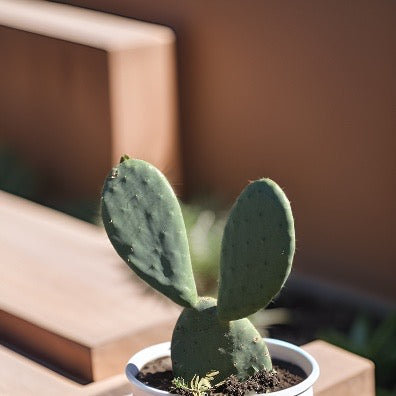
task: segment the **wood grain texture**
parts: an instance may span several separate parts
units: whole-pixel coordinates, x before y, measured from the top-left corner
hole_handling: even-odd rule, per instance
[[[0,193],[0,223],[6,225],[0,228],[0,309],[4,311],[0,327],[7,340],[28,349],[32,353],[42,356],[58,366],[89,381],[100,379],[122,372],[125,362],[132,353],[142,346],[170,339],[172,325],[176,320],[180,308],[161,297],[154,295],[143,285],[131,277],[131,272],[116,255],[102,229],[4,193]],[[41,340],[40,344],[28,345],[35,336]],[[70,353],[72,349],[81,352],[79,356]]]

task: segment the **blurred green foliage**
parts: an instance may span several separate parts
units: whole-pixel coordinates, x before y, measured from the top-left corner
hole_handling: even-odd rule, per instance
[[[320,338],[340,347],[367,358],[373,361],[375,365],[375,369],[377,390],[377,395],[396,395],[396,314],[389,315],[386,319],[379,322],[373,320],[366,314],[359,314],[347,334],[331,329],[327,329],[319,334]]]
[[[27,199],[34,200],[38,199],[39,181],[38,174],[34,171],[32,167],[22,160],[20,156],[9,147],[5,145],[0,145],[0,189],[9,193],[14,194]]]
[[[376,396],[396,396],[396,389],[392,390],[387,390],[383,388],[377,388],[376,391]]]
[[[186,227],[193,268],[199,294],[213,296],[217,293],[217,283],[219,275],[219,264],[221,244],[222,237],[226,219],[226,212],[213,209],[203,208],[198,204],[185,204],[181,203],[182,211]]]
[[[70,215],[91,223],[99,224],[99,207],[98,200],[89,200],[79,199],[71,201],[59,201],[50,200],[42,194],[42,185],[46,182],[45,175],[41,175],[33,166],[23,159],[23,156],[18,153],[11,147],[3,143],[0,146],[0,190],[19,196],[63,212]]]

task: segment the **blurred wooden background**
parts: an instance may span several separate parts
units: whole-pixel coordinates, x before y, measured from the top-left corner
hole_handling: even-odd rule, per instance
[[[295,268],[299,271],[396,301],[396,291],[394,287],[395,261],[393,257],[396,189],[396,104],[396,3],[387,0],[354,2],[305,0],[269,1],[217,0],[209,3],[196,1],[115,0],[110,3],[103,0],[66,0],[67,3],[161,24],[174,28],[177,39],[182,141],[185,177],[183,183],[190,194],[207,191],[231,198],[250,180],[265,176],[278,181],[285,189],[293,205],[298,236]]]
[[[395,220],[395,76],[396,4],[384,0],[354,3],[301,1],[225,1],[201,2],[137,0],[124,1],[76,0],[69,3],[167,26],[156,26],[43,1],[0,0],[0,50],[2,54],[0,81],[0,144],[10,144],[48,177],[47,192],[50,196],[97,198],[104,175],[124,151],[153,162],[162,169],[187,197],[210,192],[229,202],[250,179],[268,176],[278,181],[291,199],[296,219],[298,242],[295,271],[391,301],[395,300],[392,226]],[[1,314],[3,339],[54,368],[94,384],[78,385],[7,349],[0,349],[0,393],[18,387],[21,395],[32,389],[35,393],[121,394],[127,392],[125,378],[118,376],[129,353],[143,344],[169,339],[175,315],[174,307],[159,311],[158,300],[144,296],[140,287],[125,280],[101,230],[5,194],[0,194],[1,250]],[[373,366],[368,361],[317,343],[311,349],[322,362],[326,381],[319,382],[317,394],[373,394]],[[139,317],[128,316],[131,301],[140,306]],[[351,371],[340,373],[338,362],[350,362]]]
[[[393,244],[393,225],[396,220],[395,148],[396,36],[396,3],[384,0],[359,2],[267,1],[218,0],[213,2],[134,0],[129,1],[69,0],[68,3],[168,26],[174,30],[177,43],[177,72],[180,114],[175,116],[175,100],[170,87],[162,97],[162,115],[171,112],[180,122],[184,178],[174,178],[188,196],[205,193],[217,194],[229,201],[251,179],[268,176],[278,181],[291,199],[295,215],[298,239],[295,268],[302,273],[334,281],[341,285],[395,301]],[[1,137],[8,137],[47,172],[52,174],[53,185],[65,194],[87,194],[99,189],[101,177],[120,152],[125,151],[154,160],[169,174],[178,173],[176,120],[164,124],[158,112],[149,106],[158,98],[148,85],[127,80],[124,91],[137,94],[132,102],[118,90],[119,96],[110,95],[112,77],[111,52],[2,27],[0,50],[7,54],[2,63],[0,104],[2,122]],[[119,109],[138,107],[140,96],[144,102],[144,112],[137,122],[132,114],[130,124],[122,128],[117,127],[129,113]],[[117,136],[128,136],[115,156],[113,141],[124,141]],[[158,68],[141,66],[146,75],[162,68],[158,62]],[[167,75],[156,76],[161,79],[173,78],[171,69]],[[46,137],[47,130],[58,132],[56,136]]]

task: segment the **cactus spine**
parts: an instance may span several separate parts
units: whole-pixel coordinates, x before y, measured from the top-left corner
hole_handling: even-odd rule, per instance
[[[289,275],[294,252],[294,226],[289,201],[276,183],[268,179],[262,179],[248,185],[235,203],[225,228],[222,244],[219,295],[218,301],[208,297],[198,298],[192,270],[185,228],[179,204],[166,178],[154,167],[144,161],[123,157],[121,163],[111,171],[105,182],[102,197],[102,216],[106,231],[115,249],[124,260],[143,280],[175,302],[185,307],[178,320],[172,336],[171,355],[174,375],[189,381],[195,374],[201,376],[212,370],[219,371],[219,381],[234,373],[242,380],[260,369],[273,369],[266,345],[250,321],[245,317],[266,306],[279,291]]]

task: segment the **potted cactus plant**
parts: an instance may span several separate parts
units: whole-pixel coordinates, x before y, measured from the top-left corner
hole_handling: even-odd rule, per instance
[[[273,393],[277,395],[312,395],[312,385],[318,375],[318,368],[315,360],[299,348],[276,340],[264,340],[247,317],[269,304],[285,283],[291,269],[295,246],[294,223],[289,201],[280,187],[270,179],[261,179],[250,183],[240,195],[232,209],[225,227],[222,243],[218,299],[198,296],[193,275],[186,232],[178,200],[164,175],[148,162],[123,156],[119,165],[113,168],[105,181],[102,197],[102,218],[108,236],[116,251],[136,274],[154,288],[184,308],[176,324],[171,342],[150,347],[136,354],[127,365],[127,374],[134,387],[134,393],[159,394],[165,393],[138,382],[136,377],[142,366],[150,360],[170,354],[174,376],[188,383],[193,379],[204,378],[207,373],[216,372],[216,381],[222,381],[233,374],[242,380],[262,370],[269,372],[273,370],[270,352],[275,357],[300,366],[307,376],[302,382],[286,390]]]

